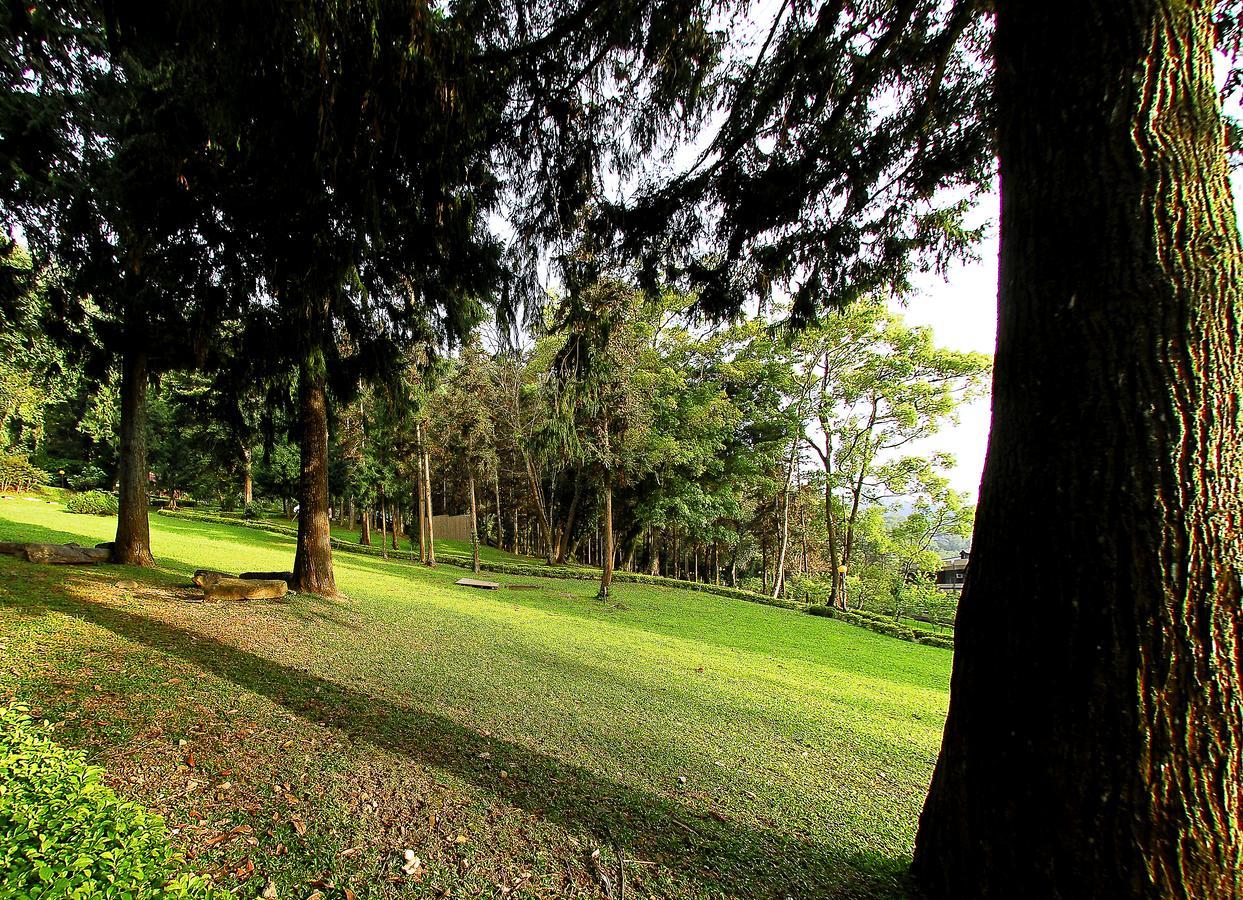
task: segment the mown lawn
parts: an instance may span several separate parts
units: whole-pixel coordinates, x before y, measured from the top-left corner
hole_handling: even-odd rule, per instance
[[[932,768],[946,709],[950,652],[888,638],[829,619],[677,589],[621,584],[608,605],[594,599],[594,582],[488,575],[504,584],[536,587],[485,592],[454,586],[463,570],[337,554],[338,600],[293,595],[286,603],[188,604],[188,575],[197,567],[274,570],[290,566],[293,541],[283,536],[152,515],[153,546],[160,569],[38,567],[0,556],[0,692],[21,697],[58,725],[61,742],[87,749],[121,793],[164,813],[196,871],[212,872],[240,896],[256,896],[270,880],[281,896],[446,896],[617,896],[624,871],[627,896],[740,897],[902,896],[916,818]],[[9,497],[0,501],[0,540],[110,540],[113,520],[65,514],[58,505]],[[402,850],[419,856],[418,869],[402,872]]]

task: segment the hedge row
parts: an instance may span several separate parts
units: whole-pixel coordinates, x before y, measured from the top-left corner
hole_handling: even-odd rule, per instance
[[[614,581],[658,585],[698,591],[723,597],[796,610],[805,609],[805,604],[773,598],[763,594],[742,589],[624,571],[614,571]],[[518,563],[480,562],[480,571],[484,572],[532,577],[593,581],[600,579],[599,569],[533,565]],[[160,510],[158,514],[205,522],[257,529],[284,535],[296,536],[297,528],[265,521],[192,512]],[[414,552],[387,550],[332,538],[331,545],[334,550],[370,556],[414,560]],[[469,556],[440,552],[436,560],[456,567],[473,569],[473,561]]]
[[[122,800],[102,782],[102,769],[87,765],[81,752],[61,747],[51,739],[49,725],[34,723],[20,704],[0,705],[0,897],[206,898],[230,896],[202,876],[178,873],[184,861],[171,847],[163,820],[137,804]]]
[[[954,646],[954,638],[921,631],[896,622],[890,616],[859,610],[843,610],[827,606],[817,605],[808,607],[806,611],[813,615],[833,618],[889,636],[916,643],[952,650]]]

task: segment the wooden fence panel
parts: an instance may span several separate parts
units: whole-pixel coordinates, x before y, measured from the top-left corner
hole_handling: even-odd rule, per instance
[[[431,519],[435,538],[459,541],[469,543],[471,539],[470,517],[467,513],[460,515],[434,515]],[[417,531],[417,517],[412,525]]]

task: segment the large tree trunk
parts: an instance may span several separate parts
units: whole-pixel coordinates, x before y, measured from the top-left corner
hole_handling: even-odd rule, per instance
[[[918,834],[914,873],[932,897],[1225,898],[1243,896],[1243,717],[1240,523],[1243,519],[1243,430],[1238,393],[1243,382],[1239,239],[1228,182],[1212,69],[1212,5],[1168,0],[1086,0],[1053,13],[1043,2],[998,3],[995,51],[999,80],[999,149],[1002,195],[1000,296],[993,425],[969,570],[957,620],[955,665],[944,741]],[[1030,535],[1051,535],[1053,555],[1031,552]]]
[[[322,352],[315,350],[300,365],[298,387],[301,431],[300,440],[301,468],[297,544],[293,571],[295,584],[290,586],[300,592],[333,597],[336,593],[332,561],[328,507],[328,440],[325,366]]]
[[[121,414],[119,433],[119,510],[113,557],[117,563],[141,566],[153,566],[154,562],[150,547],[148,508],[148,479],[146,443],[148,364],[145,350],[133,346],[125,351],[122,363]]]

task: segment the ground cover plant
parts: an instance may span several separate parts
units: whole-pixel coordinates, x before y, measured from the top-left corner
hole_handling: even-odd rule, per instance
[[[49,737],[47,723],[33,722],[22,705],[0,705],[0,897],[202,898],[229,896],[214,889],[210,879],[177,872],[183,862],[170,846],[164,823],[133,802],[123,801],[102,780],[102,770],[86,763],[80,751],[66,750]]]
[[[932,768],[946,707],[950,654],[827,619],[666,586],[619,583],[610,602],[596,601],[593,582],[496,574],[495,581],[533,587],[485,593],[455,586],[460,568],[427,569],[367,556],[339,554],[339,599],[297,595],[282,603],[187,604],[188,576],[197,566],[275,570],[289,565],[291,538],[246,528],[152,516],[161,552],[158,568],[102,567],[69,571],[0,558],[0,684],[56,724],[58,743],[83,748],[121,795],[163,815],[191,867],[250,897],[272,884],[281,896],[445,896],[600,896],[625,873],[629,896],[901,896],[917,812]],[[100,541],[111,533],[109,520],[69,515],[53,503],[0,500],[0,539]]]

